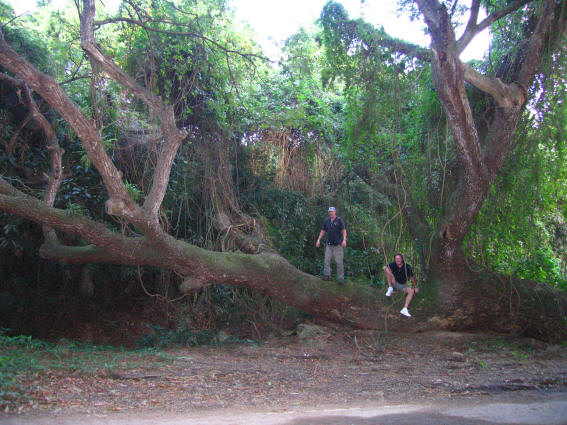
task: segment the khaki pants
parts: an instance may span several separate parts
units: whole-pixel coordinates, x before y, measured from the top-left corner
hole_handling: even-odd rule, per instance
[[[330,262],[331,264],[331,258],[334,258],[337,266],[337,280],[344,283],[344,267],[343,263],[344,253],[342,245],[326,245],[325,251],[324,268],[324,277],[330,277],[331,273]]]

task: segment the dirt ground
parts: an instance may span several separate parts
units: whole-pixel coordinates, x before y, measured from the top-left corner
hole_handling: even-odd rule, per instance
[[[95,371],[91,373],[51,371],[20,382],[31,391],[29,400],[0,413],[0,421],[16,417],[33,417],[37,415],[64,415],[167,411],[173,413],[207,411],[218,409],[278,409],[282,411],[303,407],[327,405],[354,406],[372,402],[392,405],[477,396],[481,394],[501,394],[508,391],[531,391],[536,390],[567,391],[567,346],[549,344],[530,339],[512,339],[482,334],[439,332],[393,335],[356,331],[323,329],[306,339],[295,336],[269,339],[259,344],[226,345],[221,347],[191,347],[147,354],[141,358],[128,360],[107,372]]]

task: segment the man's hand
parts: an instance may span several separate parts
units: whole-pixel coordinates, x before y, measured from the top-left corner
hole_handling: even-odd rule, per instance
[[[346,240],[343,240],[341,245],[344,249],[346,246]]]
[[[320,246],[320,242],[321,241],[317,240],[316,245],[317,248],[321,247]]]

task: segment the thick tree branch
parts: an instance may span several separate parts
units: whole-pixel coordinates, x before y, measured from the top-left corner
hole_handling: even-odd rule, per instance
[[[565,10],[566,5],[565,2],[557,2],[553,0],[545,0],[543,3],[541,16],[538,21],[534,32],[529,41],[525,55],[517,81],[523,87],[527,90],[531,86],[536,69],[540,62],[540,59],[546,35],[550,29],[556,7],[559,14],[560,13]]]
[[[299,309],[325,318],[363,328],[375,328],[381,326],[384,312],[381,307],[379,295],[369,286],[349,285],[338,287],[298,270],[277,254],[267,252],[256,255],[214,252],[206,250],[172,238],[168,241],[182,254],[176,258],[166,255],[147,238],[130,238],[111,231],[103,225],[87,218],[49,207],[44,203],[17,190],[0,177],[0,210],[11,213],[80,237],[94,245],[83,247],[71,247],[43,245],[41,252],[45,257],[71,263],[80,262],[104,262],[129,265],[149,265],[163,267],[194,278],[200,286],[215,283],[254,288]],[[403,323],[399,314],[389,320],[390,330]],[[196,289],[195,285],[190,285],[186,290]]]
[[[490,78],[478,72],[471,66],[465,63],[460,63],[463,70],[463,76],[465,80],[476,87],[480,90],[490,95],[499,107],[508,108],[514,108],[523,105],[526,99],[526,90],[516,83],[507,84],[498,78]]]
[[[468,22],[464,32],[465,34],[470,31],[473,31],[476,27],[481,4],[481,0],[473,0],[470,10],[470,14]]]
[[[376,37],[375,40],[376,44],[390,49],[394,51],[404,55],[410,57],[420,60],[424,62],[431,62],[431,50],[400,40],[395,39],[387,37]]]
[[[132,201],[121,179],[121,174],[116,168],[104,150],[103,144],[99,133],[93,122],[84,116],[80,110],[69,98],[53,78],[40,72],[18,54],[1,38],[0,43],[0,64],[5,68],[15,74],[48,102],[69,124],[81,140],[86,151],[89,159],[99,171],[110,196],[110,201],[116,203],[119,199],[122,206],[120,214],[125,217],[134,217],[137,206]],[[119,213],[114,208],[114,212]]]
[[[99,251],[96,256],[100,262],[113,262],[120,264],[136,264],[137,252],[125,249],[128,244],[124,243],[129,239],[122,235],[111,232],[104,225],[84,217],[71,214],[65,211],[51,207],[43,202],[16,189],[0,177],[0,210],[28,219],[44,226],[48,226],[79,237],[92,243],[96,243],[99,247]],[[110,249],[108,251],[101,248],[106,246]],[[48,244],[54,242],[49,240]]]
[[[468,45],[476,35],[500,19],[517,10],[533,0],[517,0],[511,3],[499,10],[486,17],[482,22],[477,25],[476,22],[478,18],[478,11],[480,4],[480,0],[474,0],[471,9],[471,14],[465,31],[456,44],[459,55]]]
[[[73,247],[60,245],[55,239],[48,239],[41,249],[41,254],[46,258],[69,263],[87,263],[96,262],[129,265],[145,265],[163,267],[187,275],[194,275],[198,276],[203,274],[202,258],[205,251],[191,245],[178,241],[171,237],[156,241],[146,237],[132,238],[112,231],[103,224],[83,216],[74,214],[47,205],[43,202],[16,189],[5,180],[0,177],[0,210],[28,219],[34,222],[80,238],[92,245]],[[194,260],[191,252],[199,254]]]
[[[467,279],[462,274],[467,268],[462,244],[486,197],[490,186],[505,160],[527,97],[527,89],[531,85],[537,65],[540,60],[547,31],[551,28],[554,9],[562,6],[553,0],[546,0],[537,4],[542,9],[527,48],[520,52],[520,71],[516,80],[509,84],[482,75],[467,65],[463,65],[458,58],[459,51],[446,9],[438,0],[416,0],[430,30],[433,49],[432,74],[438,97],[444,108],[454,141],[461,171],[455,196],[448,212],[440,224],[435,250],[439,253],[436,268],[450,274],[460,273],[459,278]],[[465,89],[464,79],[492,96],[497,106],[482,148]],[[512,2],[510,6],[492,15],[473,31],[474,15],[469,21],[468,37],[479,28],[520,7],[523,2]]]
[[[39,124],[45,135],[47,140],[47,149],[49,153],[51,162],[51,173],[48,177],[48,184],[43,197],[43,200],[47,206],[53,206],[55,201],[56,196],[63,178],[62,167],[62,156],[64,151],[59,145],[55,130],[39,109],[33,98],[30,90],[27,84],[20,80],[9,76],[5,74],[0,74],[0,79],[9,83],[23,92],[23,98],[30,112],[28,117]],[[44,239],[56,242],[56,237],[55,233],[49,226],[43,226]],[[28,122],[28,118],[23,122],[23,126]]]
[[[522,61],[517,81],[504,87],[512,89],[509,98],[513,101],[504,108],[496,113],[485,143],[485,162],[491,182],[503,165],[511,144],[515,129],[528,96],[528,89],[531,85],[542,55],[545,39],[552,25],[555,10],[562,17],[561,7],[566,8],[565,2],[556,9],[557,4],[552,0],[547,0],[541,5],[542,9],[540,16],[533,33],[527,45],[526,51],[522,53]]]
[[[169,242],[169,236],[165,234],[156,217],[149,214],[132,200],[122,180],[122,176],[105,151],[99,132],[93,121],[86,118],[78,108],[68,97],[52,77],[42,74],[15,52],[11,48],[5,41],[0,41],[0,64],[18,76],[43,97],[70,125],[75,131],[83,143],[89,159],[95,166],[99,172],[110,196],[106,203],[106,209],[109,214],[122,217],[137,227],[162,250],[164,255],[170,255],[176,258],[183,256],[176,247]],[[165,181],[161,183],[166,187],[170,169],[164,166],[162,177]],[[177,148],[167,151],[172,160],[175,153],[170,152]]]
[[[175,120],[174,109],[172,105],[166,105],[159,97],[154,95],[151,91],[141,86],[133,79],[125,73],[109,58],[105,55],[96,43],[94,36],[94,23],[95,9],[94,0],[84,0],[84,6],[81,18],[81,45],[91,59],[97,63],[114,80],[125,87],[136,97],[144,102],[156,113],[160,120],[160,129],[165,141],[159,154],[151,189],[144,203],[144,209],[157,223],[158,217],[158,212],[166,192],[172,165],[182,140],[188,135],[187,131],[177,128]]]
[[[53,207],[60,186],[63,179],[62,158],[64,151],[59,145],[55,130],[39,109],[33,98],[28,86],[24,84],[23,90],[27,104],[35,121],[39,124],[46,136],[47,142],[47,151],[49,152],[51,165],[51,172],[48,177],[48,183],[43,198],[43,202],[48,206]],[[43,226],[42,229],[46,241],[57,242],[57,238],[56,234],[52,228],[48,226]]]
[[[437,0],[416,0],[431,31],[433,57],[432,64],[432,71],[435,87],[439,98],[445,109],[456,145],[458,158],[461,166],[465,172],[469,187],[479,186],[482,179],[483,171],[481,148],[476,128],[464,84],[462,65],[455,50],[455,37],[453,28],[446,10]]]

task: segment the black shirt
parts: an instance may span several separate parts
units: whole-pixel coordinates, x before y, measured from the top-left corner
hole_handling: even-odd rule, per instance
[[[341,218],[337,216],[332,222],[330,216],[325,220],[322,226],[322,230],[326,232],[328,236],[327,245],[340,245],[343,241],[343,237],[342,230],[346,228],[345,224]]]
[[[396,263],[393,262],[389,264],[389,267],[392,272],[394,276],[396,281],[401,284],[405,284],[409,278],[413,277],[413,272],[410,265],[403,262],[402,267],[398,267]]]

